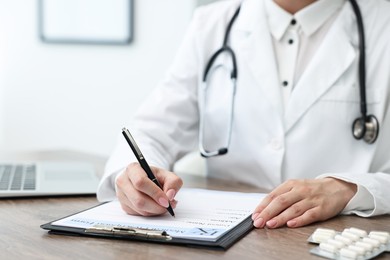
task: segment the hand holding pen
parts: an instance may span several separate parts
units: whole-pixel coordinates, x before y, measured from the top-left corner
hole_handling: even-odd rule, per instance
[[[165,170],[149,166],[139,148],[128,130],[124,128],[122,129],[122,133],[130,146],[139,163],[132,163],[127,168],[116,180],[117,192],[117,196],[123,208],[128,214],[148,216],[164,214],[167,210],[174,217],[173,209],[177,203],[174,199],[174,197],[182,186],[182,180],[173,173]]]

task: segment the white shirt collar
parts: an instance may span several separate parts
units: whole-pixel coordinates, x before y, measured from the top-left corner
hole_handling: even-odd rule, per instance
[[[293,15],[289,13],[276,4],[273,0],[265,0],[265,10],[267,15],[271,33],[275,39],[280,40],[287,30],[290,25],[292,20],[296,20],[297,24],[296,26],[300,26],[304,34],[308,37],[318,30],[325,22],[341,8],[345,1],[346,0],[319,0],[311,4]]]

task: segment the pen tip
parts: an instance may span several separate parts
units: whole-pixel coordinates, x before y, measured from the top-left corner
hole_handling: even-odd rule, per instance
[[[175,217],[174,211],[173,210],[170,204],[168,208],[167,209],[167,210],[173,218],[174,217]]]

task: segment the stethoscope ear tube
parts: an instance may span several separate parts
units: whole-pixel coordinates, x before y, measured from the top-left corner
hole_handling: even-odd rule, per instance
[[[360,54],[359,59],[359,78],[360,100],[360,104],[361,116],[354,121],[352,125],[352,132],[355,139],[359,140],[363,139],[366,143],[371,144],[375,142],[378,136],[379,132],[379,122],[374,115],[367,115],[366,90],[366,69],[365,36],[363,20],[359,7],[356,0],[348,0],[351,4],[356,17],[359,37],[359,50]]]
[[[226,145],[221,148],[212,151],[206,150],[203,145],[204,133],[203,134],[204,129],[205,119],[203,114],[200,114],[199,133],[199,148],[201,156],[207,158],[227,154],[230,143],[232,132],[233,120],[235,97],[236,92],[237,72],[237,63],[235,54],[232,48],[228,44],[228,39],[232,26],[240,11],[240,6],[234,14],[227,27],[225,34],[223,43],[221,48],[216,51],[211,57],[207,63],[204,72],[202,79],[202,87],[204,94],[202,101],[202,109],[205,109],[206,103],[206,95],[208,87],[208,78],[213,71],[219,68],[227,68],[226,66],[220,65],[213,67],[213,65],[218,57],[223,53],[229,54],[232,62],[232,66],[230,76],[232,83],[232,92],[231,99],[230,114],[228,123],[227,128],[227,134]]]
[[[223,46],[215,52],[211,57],[207,64],[206,65],[203,76],[202,80],[205,82],[207,81],[207,78],[212,67],[215,61],[221,54],[225,52],[229,54],[231,58],[232,64],[231,79],[237,79],[237,63],[234,51],[228,46]]]

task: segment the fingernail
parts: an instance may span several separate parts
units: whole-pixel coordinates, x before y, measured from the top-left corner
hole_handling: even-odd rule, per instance
[[[295,227],[297,225],[297,221],[295,220],[291,220],[287,222],[287,226],[290,227]]]
[[[252,220],[255,220],[259,214],[260,213],[253,213],[252,216]]]
[[[171,190],[168,190],[166,194],[170,201],[172,201],[174,198],[176,193],[174,189],[169,189]]]
[[[257,228],[262,228],[264,224],[264,222],[263,218],[259,218],[254,221],[254,226]]]
[[[158,200],[160,205],[164,207],[165,208],[167,208],[169,205],[168,199],[167,201],[166,199],[161,197],[162,198],[158,198],[160,199]]]
[[[273,219],[272,219],[268,221],[267,221],[266,225],[268,226],[266,227],[272,228],[276,226],[277,225],[277,221]]]

